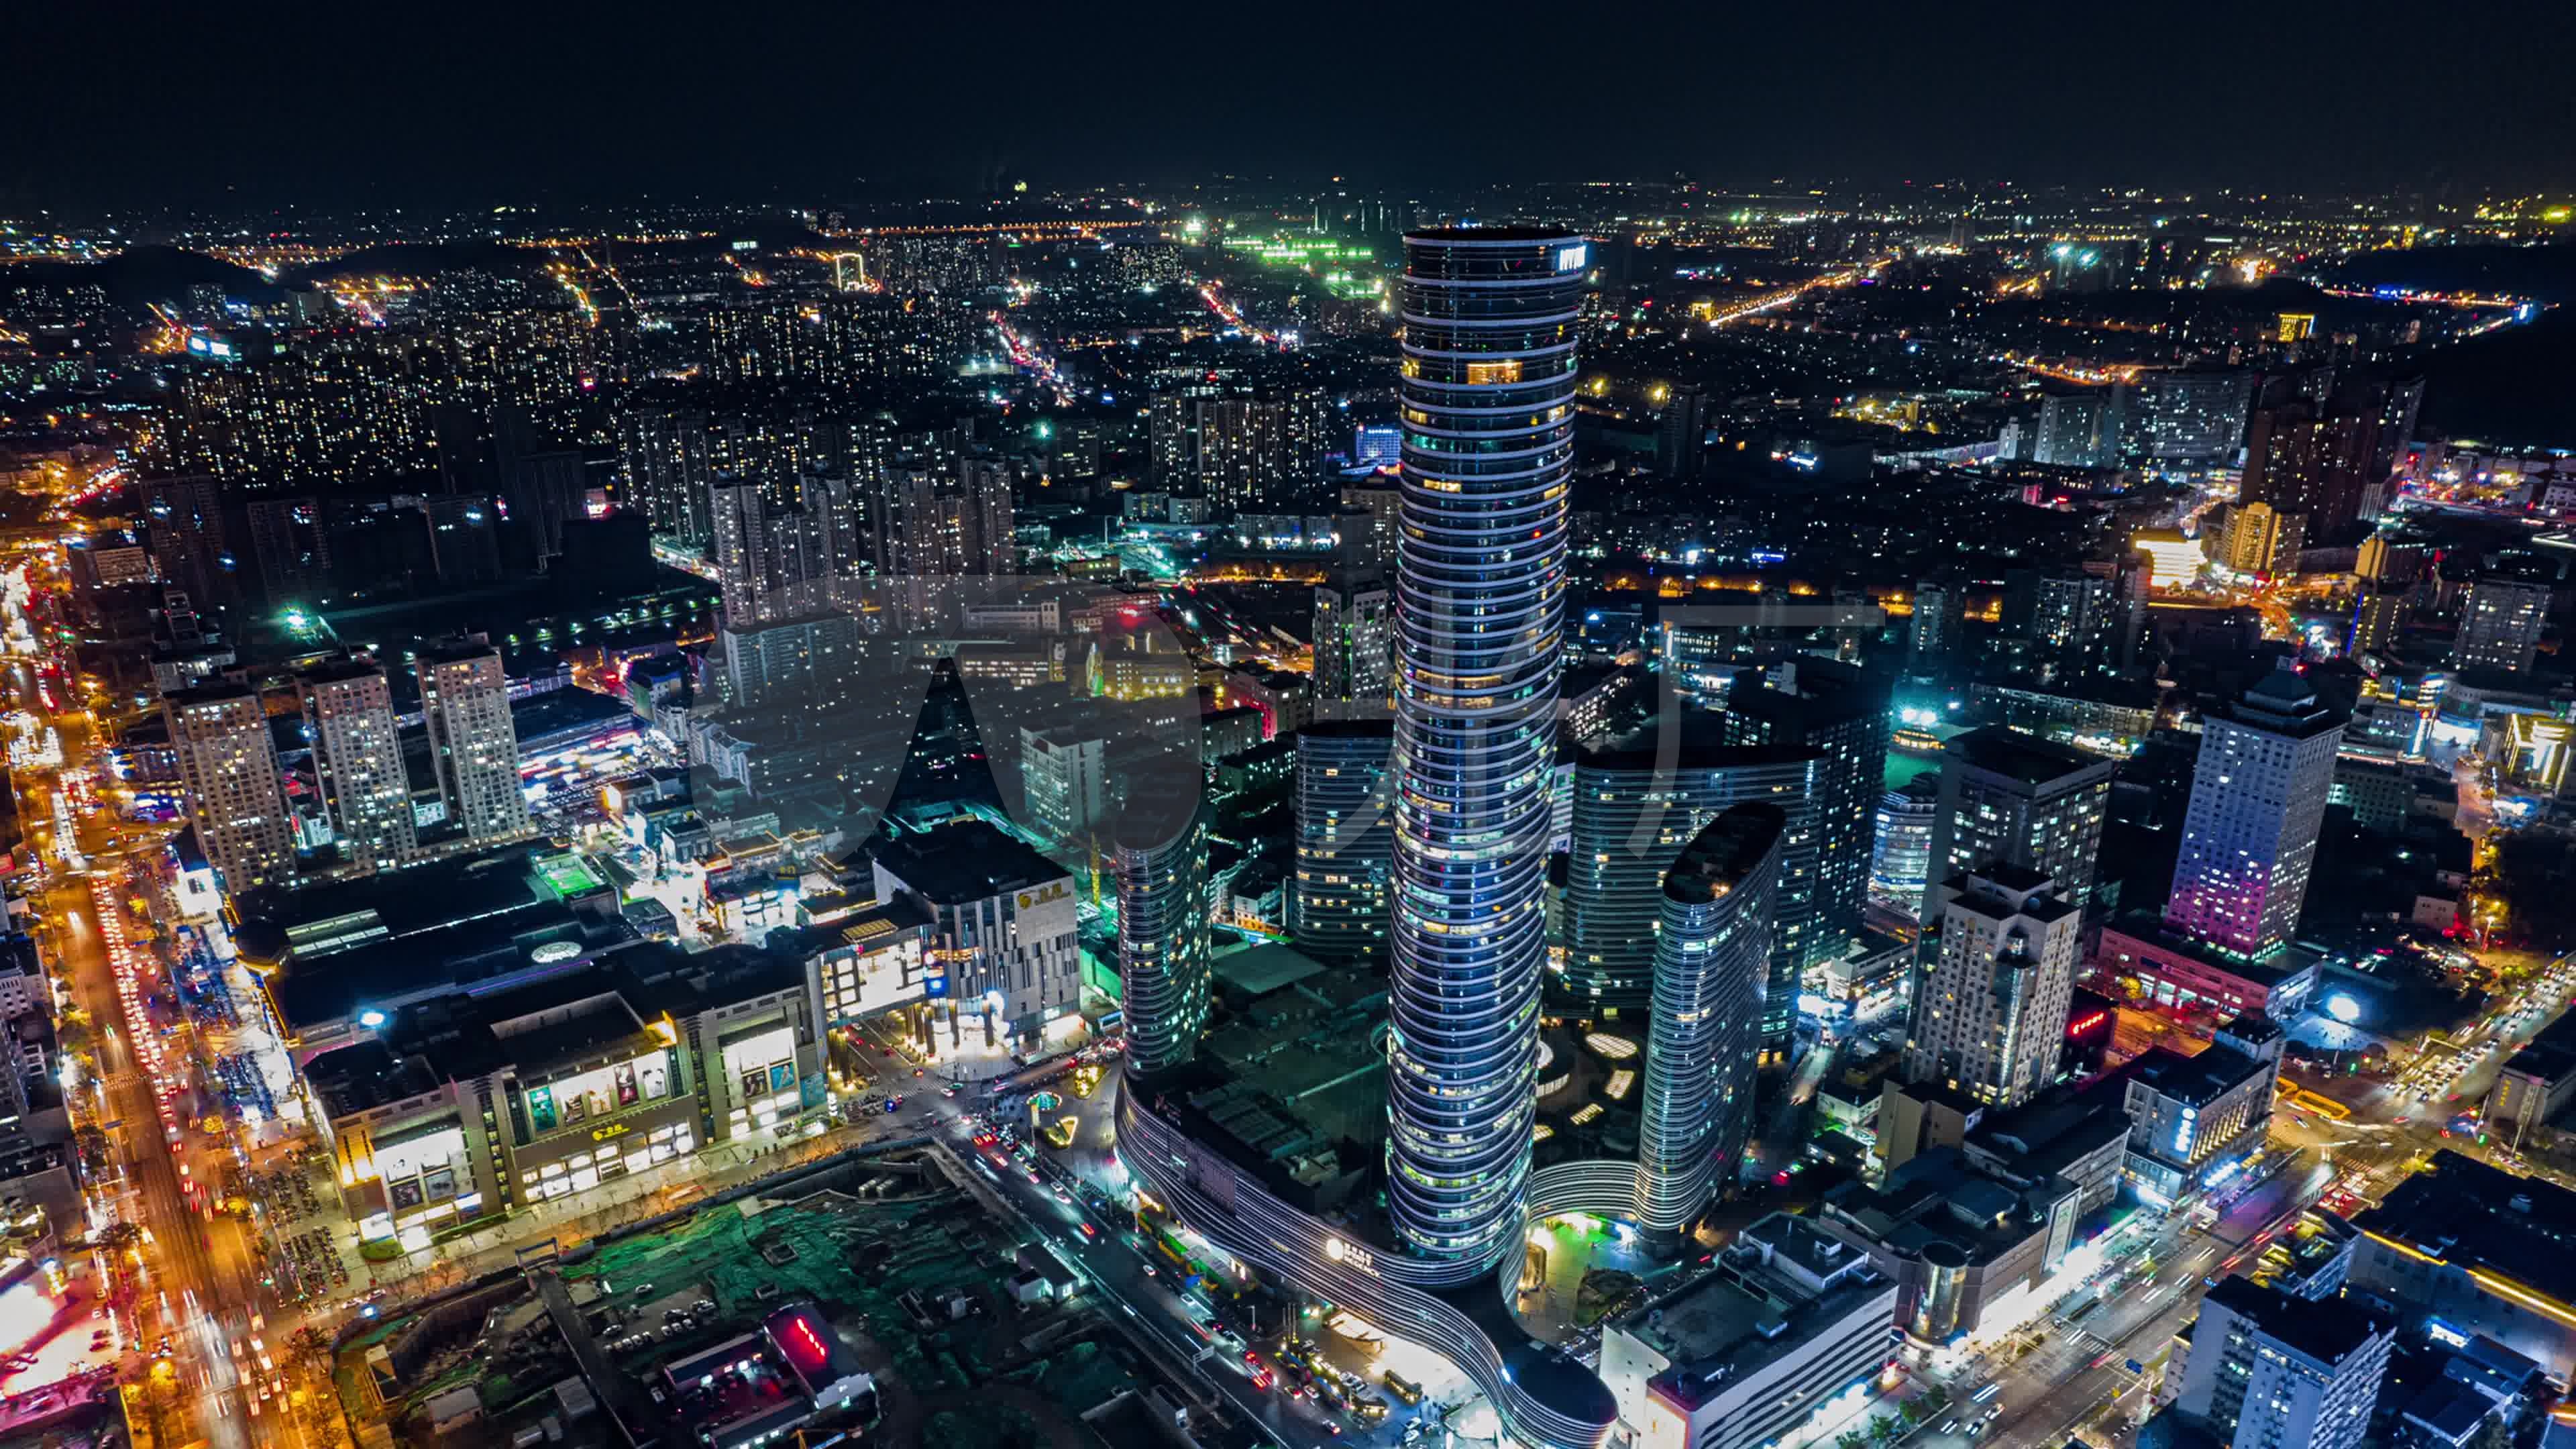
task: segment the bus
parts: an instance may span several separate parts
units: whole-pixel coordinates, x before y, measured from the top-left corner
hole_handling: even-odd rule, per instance
[[[1422,1401],[1423,1391],[1420,1386],[1403,1377],[1391,1368],[1381,1372],[1381,1382],[1388,1391],[1408,1406],[1418,1405]]]

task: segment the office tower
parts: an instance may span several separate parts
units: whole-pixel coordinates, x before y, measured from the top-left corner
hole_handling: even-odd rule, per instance
[[[1762,995],[1768,978],[1770,920],[1788,816],[1774,804],[1750,803],[1732,806],[1702,829],[1673,861],[1661,885],[1637,1170],[1637,1218],[1651,1240],[1672,1243],[1736,1174],[1750,1130],[1761,1044]]]
[[[2052,393],[2044,398],[2037,423],[2031,460],[2044,464],[2082,468],[2113,468],[2120,465],[2120,441],[2127,409],[2126,388],[2116,386],[2077,393]]]
[[[1705,471],[1709,400],[1705,389],[1696,384],[1686,384],[1672,388],[1659,416],[1657,426],[1657,469],[1666,477],[1681,479],[1699,478]]]
[[[1937,882],[1996,861],[2039,871],[2056,882],[2055,894],[2081,908],[2089,900],[2116,761],[1999,726],[1989,724],[1952,738],[1946,745],[1939,780],[1939,806],[1930,843],[1927,878]],[[1925,901],[1925,925],[1938,924],[1938,901]]]
[[[1194,775],[1166,785],[1166,771],[1155,776],[1156,787],[1128,800],[1119,814],[1116,843],[1119,963],[1126,1020],[1127,1071],[1145,1078],[1191,1059],[1208,1012],[1210,941],[1208,860],[1212,813]]]
[[[2144,419],[2145,449],[2150,459],[2178,464],[2222,464],[2232,460],[2243,441],[2252,392],[2253,373],[2239,369],[2148,373],[2140,385],[2140,404]]]
[[[1023,727],[1021,731],[1021,776],[1026,824],[1057,847],[1075,847],[1089,840],[1108,819],[1113,797],[1108,758],[1108,741],[1099,735],[1067,726],[1039,730]]]
[[[2549,609],[2551,586],[2546,580],[2502,574],[2481,575],[2470,585],[2453,645],[2452,662],[2459,668],[2524,673],[2532,668]]]
[[[323,665],[297,676],[305,732],[312,745],[316,774],[343,865],[373,871],[407,863],[416,849],[411,793],[386,675],[374,662],[345,661]]]
[[[1402,430],[1394,424],[1362,424],[1354,431],[1353,462],[1358,466],[1373,468],[1392,468],[1400,465]]]
[[[1919,921],[1931,876],[1932,849],[1940,807],[1940,780],[1934,773],[1918,774],[1904,786],[1883,794],[1875,823],[1871,885],[1872,904]]]
[[[414,661],[430,749],[448,821],[461,827],[469,841],[498,841],[523,837],[530,829],[528,805],[520,783],[517,743],[506,676],[499,653],[488,643],[468,639],[431,645]]]
[[[1296,732],[1295,798],[1296,866],[1289,907],[1291,932],[1301,950],[1320,957],[1376,960],[1385,948],[1389,929],[1393,778],[1390,766],[1395,731],[1391,716],[1372,720],[1317,721]]]
[[[1538,1007],[1546,943],[1544,910],[1558,675],[1561,662],[1576,360],[1574,338],[1588,248],[1578,235],[1539,228],[1454,228],[1409,235],[1400,306],[1405,316],[1401,396],[1410,415],[1402,473],[1396,815],[1390,997],[1388,1211],[1397,1236],[1437,1282],[1481,1277],[1521,1242],[1526,1182],[1534,1140]]]
[[[1907,636],[1910,671],[1932,675],[1947,668],[1961,657],[1964,644],[1965,588],[1955,578],[1919,581],[1914,593]]]
[[[698,410],[666,407],[640,407],[619,415],[615,427],[622,506],[644,510],[655,532],[687,547],[707,548],[712,538],[708,491],[716,473],[710,455],[708,418]]]
[[[262,702],[255,689],[225,682],[183,690],[164,696],[164,716],[190,819],[206,857],[222,877],[226,891],[236,894],[291,881],[295,864],[294,831]]]
[[[1902,1068],[1909,1083],[1937,1082],[1990,1105],[2013,1106],[2027,1100],[2053,1078],[2073,991],[2081,916],[2077,905],[2059,896],[2051,878],[2039,871],[1998,862],[1947,879],[1936,893],[1942,899],[1937,953],[1917,983]]]
[[[2294,935],[2309,879],[2345,716],[2325,705],[2298,672],[2282,667],[2249,688],[2238,704],[2212,709],[2204,725],[2171,895],[2163,916],[2168,925],[2217,947],[2254,957],[2286,944]]]
[[[2357,1449],[2365,1443],[2393,1347],[2395,1324],[2345,1300],[2307,1300],[2243,1277],[2229,1277],[2209,1290],[2192,1329],[2174,1413],[2233,1449]]]
[[[1315,590],[1312,689],[1316,718],[1362,718],[1387,714],[1393,694],[1391,593],[1380,578],[1337,570],[1334,576]]]
[[[1563,993],[1586,1008],[1642,1009],[1651,1003],[1662,880],[1671,862],[1711,822],[1738,803],[1769,802],[1785,811],[1777,913],[1811,920],[1819,839],[1810,808],[1824,757],[1816,750],[1793,747],[1724,745],[1712,732],[1688,732],[1675,746],[1580,750],[1574,758],[1567,870],[1562,909]]]
[[[1888,692],[1883,682],[1859,669],[1805,656],[1769,669],[1770,688],[1739,684],[1729,692],[1720,722],[1729,743],[1770,744],[1820,751],[1811,806],[1817,858],[1812,895],[1804,901],[1784,896],[1775,933],[1773,972],[1765,998],[1765,1052],[1784,1054],[1791,1042],[1798,982],[1804,968],[1843,956],[1856,940],[1867,898],[1875,809],[1882,794],[1889,733]]]
[[[2346,653],[2382,653],[2393,649],[2403,634],[2411,593],[2408,585],[2364,582],[2357,599],[2346,645]]]

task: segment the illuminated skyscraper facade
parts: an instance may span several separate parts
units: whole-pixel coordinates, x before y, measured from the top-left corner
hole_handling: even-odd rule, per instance
[[[373,870],[406,864],[416,852],[413,806],[396,720],[384,671],[371,662],[341,662],[320,666],[299,676],[297,682],[306,733],[312,744],[317,775],[343,866]]]
[[[2262,956],[2292,940],[2303,907],[2346,716],[2323,703],[2305,679],[2291,669],[2277,669],[2249,688],[2237,705],[2210,711],[2204,726],[2172,889],[2164,914],[2167,925],[2217,947],[2246,956]]]
[[[1761,1047],[1760,1018],[1770,956],[1771,915],[1788,815],[1774,804],[1750,803],[1732,806],[1701,830],[1670,865],[1662,884],[1639,1145],[1637,1212],[1651,1238],[1673,1241],[1732,1175],[1748,1138]]]
[[[1129,801],[1120,816],[1116,854],[1119,918],[1119,961],[1126,1019],[1128,1071],[1147,1077],[1187,1061],[1193,1054],[1208,1013],[1210,949],[1208,857],[1213,815],[1192,781],[1189,787]]]
[[[241,684],[221,682],[165,695],[164,715],[189,814],[207,858],[232,894],[292,881],[295,864],[294,831],[264,708],[257,692]]]
[[[1390,1219],[1403,1245],[1450,1283],[1477,1277],[1520,1242],[1533,1136],[1556,699],[1562,651],[1569,476],[1574,453],[1575,331],[1589,247],[1579,236],[1547,228],[1462,228],[1410,234],[1402,295],[1404,439],[1399,536],[1397,776],[1391,955],[1387,1192]]]

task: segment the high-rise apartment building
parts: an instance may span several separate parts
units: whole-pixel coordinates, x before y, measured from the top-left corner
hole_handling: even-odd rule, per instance
[[[1056,847],[1075,848],[1094,838],[1108,823],[1114,793],[1109,771],[1109,741],[1096,733],[1066,726],[1042,730],[1021,728],[1021,774],[1026,823]]]
[[[190,819],[206,857],[222,877],[226,890],[235,894],[291,882],[295,867],[294,829],[262,700],[256,690],[240,684],[219,682],[165,695],[164,715]]]
[[[1383,581],[1373,576],[1343,571],[1316,588],[1314,600],[1312,692],[1315,716],[1322,719],[1382,717],[1389,712],[1393,691],[1392,664],[1393,633],[1392,594]]]
[[[1313,722],[1296,732],[1296,864],[1289,905],[1291,932],[1301,950],[1324,958],[1377,959],[1385,949],[1389,930],[1394,726],[1391,719]]]
[[[380,871],[409,862],[417,848],[410,788],[386,675],[373,661],[343,661],[307,670],[296,679],[306,735],[310,742],[322,797],[343,866]]]
[[[711,459],[708,419],[701,410],[666,407],[640,407],[619,414],[615,427],[623,505],[644,510],[654,532],[689,547],[704,548],[712,541],[712,524],[709,514],[709,489],[716,473]]]
[[[727,624],[739,628],[814,616],[833,605],[834,520],[828,511],[800,502],[782,504],[770,500],[755,479],[718,476],[708,489],[712,540],[711,550]]]
[[[1673,861],[1706,826],[1737,804],[1765,801],[1784,810],[1776,910],[1806,921],[1812,908],[1819,839],[1810,808],[1824,757],[1816,750],[1782,746],[1727,746],[1710,737],[1686,737],[1668,752],[1653,746],[1582,750],[1575,756],[1566,882],[1561,913],[1562,990],[1579,1008],[1637,1010],[1651,1005],[1664,876]]]
[[[1705,389],[1697,384],[1685,384],[1671,389],[1657,420],[1656,455],[1658,472],[1669,478],[1686,479],[1701,477],[1706,467],[1706,437],[1711,402]]]
[[[2144,418],[2144,447],[2150,459],[2177,464],[2219,464],[2231,461],[2243,443],[2254,375],[2239,368],[2202,371],[2161,371],[2147,374],[2140,384],[2140,408]]]
[[[2081,913],[2043,872],[1996,862],[1948,879],[1936,892],[1942,899],[1937,952],[1917,981],[1902,1068],[1909,1083],[1938,1083],[1992,1106],[2017,1106],[2051,1081],[2061,1050],[2073,991]]]
[[[1939,802],[1929,846],[1927,881],[1940,881],[1997,861],[2039,871],[2055,881],[2055,894],[2081,908],[2089,901],[2116,761],[1991,724],[1952,738],[1946,745],[1939,780]],[[1939,901],[1925,900],[1925,926],[1938,924]]]
[[[1210,944],[1208,854],[1213,814],[1195,779],[1168,784],[1158,775],[1158,788],[1126,801],[1118,819],[1116,848],[1119,919],[1119,963],[1126,1023],[1127,1071],[1146,1078],[1191,1059],[1208,1013]]]
[[[2210,945],[2247,956],[2259,956],[2288,943],[2296,931],[2330,789],[2345,716],[2321,702],[2313,689],[2296,671],[2283,667],[2251,686],[2237,704],[2212,710],[2205,722],[2172,890],[2165,912],[2166,924]]]
[[[2234,1449],[2356,1449],[2365,1443],[2394,1344],[2395,1325],[2350,1301],[2306,1299],[2241,1277],[2229,1277],[2210,1289],[2192,1328],[2174,1413]]]
[[[1639,1134],[1637,1216],[1651,1240],[1673,1243],[1715,1195],[1734,1180],[1750,1130],[1761,1047],[1761,997],[1768,979],[1770,921],[1788,815],[1774,804],[1748,803],[1730,807],[1694,836],[1663,874]]]
[[[430,749],[448,821],[461,827],[469,841],[501,841],[523,837],[531,831],[527,800],[521,786],[517,742],[506,677],[499,652],[488,643],[470,639],[430,646],[416,657],[415,665]]]
[[[1546,947],[1545,893],[1551,814],[1548,792],[1564,625],[1569,481],[1574,452],[1575,338],[1589,247],[1579,235],[1543,228],[1453,228],[1408,235],[1400,301],[1404,327],[1401,396],[1409,419],[1401,476],[1404,537],[1398,576],[1398,695],[1386,1177],[1389,1219],[1401,1243],[1445,1282],[1477,1279],[1520,1244],[1534,1134],[1539,1002]]]
[[[2543,579],[2499,573],[2480,576],[2469,586],[2452,652],[2452,662],[2461,669],[2485,669],[2519,674],[2528,672],[2534,663],[2549,610],[2551,584]]]
[[[2054,393],[2044,398],[2036,426],[2032,460],[2044,464],[2082,468],[2111,468],[2120,465],[2121,437],[2127,412],[2127,389],[2115,386],[2072,393]]]
[[[1916,673],[1935,674],[1959,660],[1964,650],[1965,585],[1955,579],[1927,579],[1918,583],[1914,592],[1907,633],[1909,669]]]

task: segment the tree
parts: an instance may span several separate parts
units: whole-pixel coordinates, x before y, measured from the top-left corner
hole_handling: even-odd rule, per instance
[[[1854,1430],[1841,1434],[1836,1441],[1836,1449],[1861,1449],[1869,1442],[1865,1432]]]
[[[1869,1426],[1869,1433],[1872,1438],[1881,1443],[1891,1442],[1898,1436],[1899,1430],[1898,1422],[1894,1417],[1886,1415],[1873,1416]]]
[[[318,1371],[328,1372],[335,1357],[332,1338],[317,1326],[308,1324],[299,1328],[289,1339],[288,1348],[295,1361],[303,1363]]]
[[[1950,1395],[1945,1387],[1936,1383],[1930,1386],[1923,1397],[1923,1401],[1930,1410],[1936,1411],[1947,1406],[1950,1401]]]

